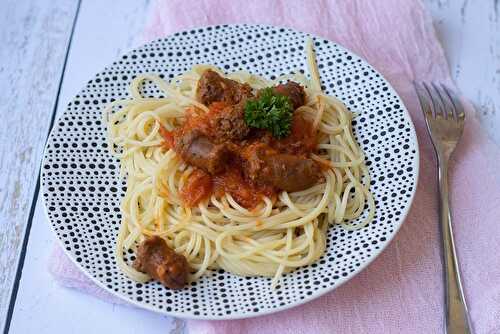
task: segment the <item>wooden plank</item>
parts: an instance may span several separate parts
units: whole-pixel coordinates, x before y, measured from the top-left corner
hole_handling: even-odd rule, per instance
[[[47,134],[58,89],[60,75],[65,57],[66,48],[78,2],[65,0],[17,1],[10,0],[2,3],[0,14],[0,96],[2,107],[0,129],[0,326],[3,328],[11,294],[15,279],[26,226],[35,188],[42,151]]]
[[[449,62],[452,75],[463,95],[470,99],[476,107],[476,114],[484,128],[495,142],[500,145],[500,0],[486,0],[482,1],[474,0],[424,0],[431,12],[435,23],[436,29],[442,43]]]
[[[101,301],[94,297],[60,287],[46,270],[53,246],[56,241],[41,207],[42,203],[39,199],[35,212],[31,236],[28,244],[24,269],[13,315],[10,333],[30,333],[36,331],[46,333],[58,332],[62,327],[74,333],[101,333],[119,330],[121,334],[136,333],[166,333],[179,334],[183,332],[184,325],[182,321],[143,310]],[[90,78],[125,52],[141,44],[141,33],[151,5],[149,1],[126,0],[118,2],[83,0],[73,38],[60,97],[59,114],[65,110],[67,104],[78,92]]]
[[[63,112],[69,102],[85,85],[92,77],[125,53],[142,44],[142,32],[152,3],[148,0],[125,0],[117,2],[111,1],[83,0],[73,39],[64,80],[61,92],[61,102],[57,110],[57,115]]]

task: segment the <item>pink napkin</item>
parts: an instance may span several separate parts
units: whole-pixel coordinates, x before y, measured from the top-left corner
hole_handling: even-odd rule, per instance
[[[377,260],[355,278],[332,292],[314,301],[287,311],[251,319],[228,321],[187,321],[190,333],[202,334],[257,333],[299,334],[304,333],[441,333],[443,321],[443,289],[437,216],[436,171],[434,154],[410,80],[440,81],[452,84],[446,60],[433,28],[431,20],[420,1],[410,0],[381,0],[319,1],[283,0],[270,1],[238,0],[233,1],[213,0],[171,0],[158,3],[145,35],[147,40],[165,36],[177,31],[205,25],[229,23],[258,23],[285,26],[316,34],[344,45],[366,59],[390,81],[402,97],[411,114],[416,127],[421,150],[420,179],[414,203],[407,220],[395,239]],[[500,247],[500,228],[497,217],[500,213],[500,184],[498,166],[500,155],[497,149],[485,136],[473,114],[469,111],[462,141],[455,154],[456,163],[451,166],[451,194],[456,241],[461,262],[464,285],[476,333],[500,333],[500,269],[497,251]],[[64,285],[74,287],[110,299],[79,273],[61,252],[57,250],[51,267],[54,277]]]

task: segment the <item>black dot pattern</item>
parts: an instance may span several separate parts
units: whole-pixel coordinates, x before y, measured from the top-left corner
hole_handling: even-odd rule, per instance
[[[356,137],[365,153],[371,177],[371,187],[376,203],[376,214],[373,222],[361,230],[347,231],[339,226],[329,228],[327,250],[318,262],[285,275],[277,289],[271,291],[269,278],[243,278],[221,271],[206,276],[181,291],[172,291],[155,282],[139,284],[128,279],[117,267],[114,260],[115,241],[121,217],[119,206],[125,191],[125,182],[119,178],[119,164],[107,151],[104,125],[101,121],[101,111],[107,103],[128,96],[127,88],[131,80],[139,73],[153,72],[168,80],[186,71],[194,64],[210,63],[229,71],[245,70],[271,78],[296,71],[308,73],[304,47],[307,34],[283,28],[248,25],[214,26],[183,32],[150,43],[125,55],[93,78],[68,106],[67,110],[56,123],[48,141],[42,171],[43,197],[51,224],[66,250],[76,263],[102,286],[122,297],[141,306],[168,314],[202,318],[234,318],[271,312],[303,302],[332,289],[352,277],[370,262],[390,241],[403,221],[415,190],[418,171],[418,150],[415,132],[407,112],[400,99],[384,78],[363,60],[335,43],[312,36],[324,90],[342,100],[357,115],[353,122]],[[159,91],[145,84],[144,95],[158,96]],[[133,254],[126,254],[127,259],[133,259]]]

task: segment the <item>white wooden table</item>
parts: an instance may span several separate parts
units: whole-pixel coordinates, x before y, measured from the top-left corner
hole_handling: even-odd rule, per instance
[[[0,327],[11,333],[95,333],[114,332],[119,329],[121,334],[136,333],[185,333],[183,321],[124,306],[117,306],[57,285],[46,270],[55,238],[46,220],[38,192],[37,178],[43,146],[52,122],[88,79],[124,52],[141,44],[141,31],[154,3],[147,0],[100,1],[96,0],[3,0],[0,4],[0,139]],[[473,101],[485,129],[500,145],[500,5],[498,0],[424,0],[434,17],[438,33],[450,63],[452,73],[464,95]]]

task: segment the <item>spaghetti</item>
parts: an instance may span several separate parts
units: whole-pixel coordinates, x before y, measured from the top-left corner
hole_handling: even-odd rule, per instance
[[[305,190],[294,192],[281,191],[276,198],[263,197],[261,203],[252,209],[244,207],[228,193],[203,200],[194,207],[185,206],[180,196],[181,190],[196,169],[184,162],[173,149],[164,150],[161,128],[172,131],[185,122],[187,108],[195,107],[204,112],[209,109],[195,99],[196,85],[202,73],[208,68],[222,75],[220,69],[206,65],[198,65],[168,83],[157,76],[149,74],[137,76],[130,84],[130,98],[113,102],[103,111],[108,130],[108,145],[112,154],[121,161],[121,174],[127,178],[127,190],[121,204],[123,216],[116,244],[116,261],[121,270],[135,281],[146,282],[150,277],[132,267],[124,258],[124,252],[130,249],[135,250],[140,242],[151,236],[160,236],[176,253],[184,255],[193,271],[188,279],[194,281],[212,269],[220,268],[238,275],[273,277],[272,286],[276,285],[283,274],[316,261],[325,252],[327,227],[331,224],[341,224],[347,229],[360,229],[373,220],[375,204],[368,187],[370,182],[364,156],[353,135],[351,125],[352,115],[339,100],[322,92],[312,44],[308,41],[307,56],[311,81],[301,74],[293,74],[270,81],[247,72],[232,73],[225,77],[248,85],[257,90],[291,79],[305,87],[306,104],[294,111],[311,121],[318,134],[318,151],[310,157],[323,166],[323,178],[321,182]],[[156,85],[164,98],[146,98],[141,93],[141,87],[146,81]],[[361,217],[361,223],[353,224],[349,222]]]

